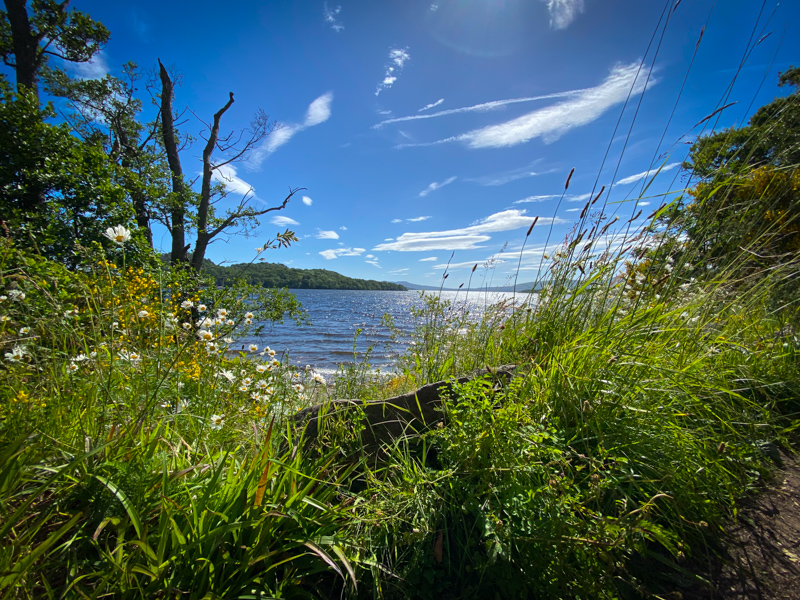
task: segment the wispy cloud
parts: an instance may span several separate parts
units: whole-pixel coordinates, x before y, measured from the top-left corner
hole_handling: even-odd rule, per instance
[[[427,188],[419,193],[419,197],[424,197],[433,191],[435,191],[455,181],[458,177],[454,176],[449,178],[442,182],[433,182],[429,184]]]
[[[303,204],[307,205],[305,206],[310,206],[313,204],[313,200],[309,197],[307,196],[303,196],[302,199]]]
[[[464,228],[436,232],[404,233],[393,241],[377,245],[373,251],[419,251],[442,250],[464,250],[484,247],[479,245],[491,239],[490,233],[494,233],[529,227],[532,222],[532,217],[526,215],[524,210],[511,209],[490,215],[474,224]],[[540,218],[537,224],[542,225],[567,222],[558,218]]]
[[[408,47],[404,48],[392,48],[389,53],[389,61],[386,67],[384,78],[377,86],[375,94],[377,96],[383,91],[390,88],[396,81],[399,74],[402,70],[405,63],[410,59],[410,55],[408,51]]]
[[[440,111],[433,113],[418,115],[412,115],[388,119],[380,122],[372,126],[373,130],[392,123],[440,117],[471,112],[486,112],[501,109],[508,105],[551,99],[576,96],[587,90],[584,89],[561,92],[537,96],[491,101],[470,106]]]
[[[348,228],[345,226],[340,226],[339,229],[343,231],[346,231]]]
[[[441,98],[435,102],[428,104],[422,108],[418,109],[418,112],[422,112],[428,110],[437,106],[443,103],[445,99]]]
[[[108,65],[107,56],[102,50],[96,54],[88,62],[68,63],[68,67],[74,74],[76,78],[84,80],[95,79],[101,79],[109,74],[110,69]]]
[[[570,25],[584,9],[584,0],[540,0],[546,4],[550,15],[550,26],[554,29],[564,29]]]
[[[402,223],[403,221],[402,219],[396,218],[394,219],[392,219],[391,222],[393,224]]]
[[[329,260],[335,259],[342,256],[359,256],[366,251],[364,248],[340,248],[336,249],[330,249],[319,252],[320,255]]]
[[[558,171],[558,169],[534,170],[534,166],[542,161],[540,158],[527,166],[503,172],[470,179],[468,180],[484,186],[499,186],[514,181],[525,178],[538,176],[553,173]]]
[[[255,189],[248,183],[237,176],[236,168],[233,165],[229,164],[216,168],[212,173],[212,179],[225,185],[226,190],[235,194],[239,194],[243,196],[251,193],[255,195]]]
[[[317,125],[327,120],[331,114],[331,105],[333,98],[333,92],[327,92],[311,102],[307,109],[304,124],[280,124],[259,147],[254,150],[247,163],[249,169],[257,169],[269,155],[285,144],[296,134],[309,127]]]
[[[615,66],[600,86],[584,90],[574,98],[527,114],[503,123],[478,129],[459,135],[429,143],[413,144],[403,144],[396,147],[428,146],[451,142],[462,142],[473,149],[511,147],[541,137],[545,143],[552,143],[572,129],[589,124],[599,118],[612,107],[625,101],[629,94],[636,95],[644,92],[646,77],[640,76],[640,66],[636,63]],[[656,79],[650,78],[650,84],[656,84]]]
[[[373,260],[366,260],[365,263],[372,265],[378,268],[382,268],[382,266],[378,263],[377,259]]]
[[[333,92],[327,92],[316,99],[309,105],[304,123],[304,127],[309,127],[317,125],[328,120],[331,114],[331,105],[333,98]]]
[[[560,195],[552,194],[547,194],[545,195],[534,195],[518,200],[514,201],[513,204],[535,203],[543,202],[550,199],[560,198]]]
[[[419,222],[427,220],[431,218],[431,216],[422,216],[418,217],[412,218],[407,219],[407,222]]]
[[[427,257],[429,258],[425,258],[418,260],[421,262],[434,262],[438,260],[438,257]]]
[[[334,231],[319,230],[315,237],[318,239],[339,239],[339,235]]]
[[[271,218],[270,222],[275,225],[282,227],[293,225],[299,225],[299,222],[291,218],[284,216],[275,216]]]
[[[652,175],[655,175],[660,172],[668,171],[680,166],[682,163],[674,162],[666,165],[660,168],[655,168],[650,170],[626,177],[617,181],[617,185],[625,185],[634,183]]]
[[[340,32],[344,29],[344,25],[338,18],[338,16],[341,11],[341,6],[337,6],[334,8],[330,8],[327,2],[324,2],[323,13],[324,20],[335,32]]]
[[[389,271],[388,270],[387,274],[405,274],[411,269],[407,268],[400,268]]]

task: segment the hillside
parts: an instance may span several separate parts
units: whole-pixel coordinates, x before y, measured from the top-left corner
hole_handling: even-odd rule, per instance
[[[400,284],[382,281],[358,279],[344,276],[336,272],[323,269],[295,269],[276,263],[239,264],[227,266],[217,265],[210,261],[205,261],[203,270],[214,277],[217,285],[225,285],[227,281],[243,277],[253,284],[269,288],[314,289],[361,290],[407,291],[406,287]]]

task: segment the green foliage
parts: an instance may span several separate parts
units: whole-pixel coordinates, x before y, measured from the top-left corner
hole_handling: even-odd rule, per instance
[[[0,132],[0,144],[5,150],[0,158],[0,207],[6,227],[6,235],[25,245],[33,245],[44,256],[75,265],[74,254],[77,241],[88,247],[96,242],[108,247],[112,243],[101,235],[107,227],[130,223],[132,216],[130,205],[126,202],[117,167],[107,156],[99,145],[90,141],[83,142],[73,137],[66,125],[50,125],[44,119],[53,115],[50,108],[39,109],[37,100],[28,93],[14,94],[5,83],[1,83],[0,118],[5,125]]]
[[[368,290],[391,290],[402,291],[406,290],[405,286],[387,282],[349,278],[338,273],[323,269],[301,269],[289,268],[282,264],[261,262],[250,264],[240,264],[228,266],[219,266],[207,261],[204,265],[204,271],[213,277],[218,285],[225,285],[230,281],[237,278],[244,278],[254,285],[270,288],[315,289]]]

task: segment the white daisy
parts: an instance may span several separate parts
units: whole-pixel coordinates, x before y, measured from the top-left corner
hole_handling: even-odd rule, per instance
[[[131,231],[120,225],[118,226],[107,228],[103,235],[120,246],[131,239]]]

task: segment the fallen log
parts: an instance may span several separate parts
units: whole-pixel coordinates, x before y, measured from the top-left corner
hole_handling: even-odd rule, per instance
[[[412,392],[379,401],[365,401],[354,399],[337,399],[301,410],[292,417],[295,427],[305,429],[305,440],[310,441],[319,437],[321,421],[331,417],[344,417],[354,425],[363,423],[362,440],[365,446],[376,447],[406,435],[421,433],[444,421],[444,413],[442,409],[442,397],[452,391],[454,385],[461,384],[477,379],[490,376],[496,384],[502,384],[514,375],[517,365],[506,365],[493,368],[485,368],[463,377],[428,384]]]

